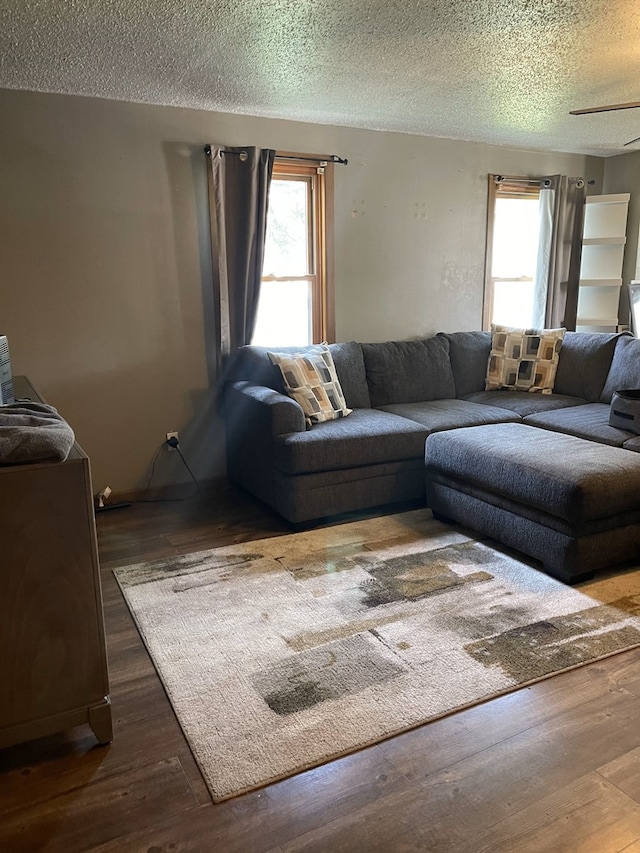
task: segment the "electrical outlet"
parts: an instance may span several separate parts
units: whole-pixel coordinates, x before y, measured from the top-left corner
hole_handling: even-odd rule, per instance
[[[177,447],[179,443],[179,435],[177,431],[172,432],[166,432],[166,443],[173,439],[177,442],[176,447],[169,445],[168,446],[169,451],[173,452]]]

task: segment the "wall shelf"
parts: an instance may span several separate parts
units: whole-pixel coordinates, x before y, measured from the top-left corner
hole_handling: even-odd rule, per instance
[[[596,326],[617,327],[618,323],[618,317],[610,317],[577,317],[577,325],[580,326],[591,327]]]
[[[590,196],[586,197],[585,201],[585,205],[596,204],[600,206],[607,204],[625,203],[629,201],[630,193],[618,193],[616,194],[606,194]]]
[[[577,315],[577,327],[582,331],[616,330],[619,322],[618,316],[620,293],[622,285],[622,269],[626,239],[626,228],[630,193],[620,193],[586,197]]]
[[[617,237],[583,238],[583,246],[598,245],[626,245],[626,236],[624,237]]]
[[[580,287],[621,287],[622,283],[622,278],[592,279],[580,279]]]

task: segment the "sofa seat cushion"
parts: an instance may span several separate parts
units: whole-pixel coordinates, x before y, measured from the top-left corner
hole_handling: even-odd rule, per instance
[[[554,394],[545,395],[519,391],[496,390],[498,391],[489,391],[475,392],[464,397],[464,399],[473,402],[509,410],[523,417],[537,412],[548,411],[561,408],[584,405],[584,399],[570,396]]]
[[[424,402],[398,404],[382,407],[382,410],[404,417],[421,424],[426,427],[429,433],[456,428],[486,424],[509,422],[516,422],[521,420],[517,414],[508,410],[463,400],[446,399]]]
[[[388,412],[371,409],[357,409],[347,418],[316,424],[309,430],[279,437],[274,443],[275,464],[278,469],[286,473],[293,474],[328,471],[414,458],[423,458],[425,441],[429,430],[415,422]]]
[[[468,484],[576,525],[594,520],[640,510],[640,461],[624,450],[541,429],[525,424],[499,424],[434,434],[426,442],[427,472],[465,480]]]
[[[626,440],[623,445],[623,449],[638,452],[640,452],[640,436],[634,435],[633,437]]]
[[[430,339],[361,344],[371,404],[373,408],[394,404],[456,397],[453,373],[449,356],[449,341],[444,337],[435,337]]]
[[[525,423],[536,426],[613,446],[622,447],[634,434],[609,425],[610,406],[602,403],[590,403],[580,406],[529,415],[525,417]]]

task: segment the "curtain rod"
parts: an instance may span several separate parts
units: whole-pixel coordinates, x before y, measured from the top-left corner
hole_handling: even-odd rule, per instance
[[[506,182],[516,184],[532,185],[539,186],[540,182],[540,179],[531,179],[520,177],[513,177],[501,175],[493,175],[494,183],[499,184]]]
[[[551,180],[548,178],[530,179],[521,177],[515,177],[499,175],[492,175],[494,182],[499,185],[503,183],[514,184],[523,184],[529,186],[539,186],[543,188],[549,188],[551,185]],[[584,186],[585,180],[580,177],[570,177],[568,180],[575,183],[579,187]],[[595,180],[592,179],[587,182],[590,186],[595,184]]]
[[[274,159],[279,159],[301,161],[306,161],[318,163],[333,163],[347,165],[349,159],[341,158],[337,155],[331,155],[320,157],[310,157],[300,156],[280,155],[276,154]],[[239,156],[242,162],[246,160],[248,156],[246,151],[232,151],[224,149],[219,149],[219,154],[233,154]],[[206,144],[204,151],[207,156],[211,156],[211,146]]]

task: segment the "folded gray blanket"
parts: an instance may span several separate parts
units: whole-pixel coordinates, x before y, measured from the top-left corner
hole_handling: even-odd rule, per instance
[[[30,402],[18,402],[0,407],[0,464],[9,464],[47,460],[65,461],[75,440],[73,431],[67,422],[60,416],[55,408],[45,404]]]

